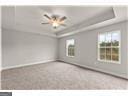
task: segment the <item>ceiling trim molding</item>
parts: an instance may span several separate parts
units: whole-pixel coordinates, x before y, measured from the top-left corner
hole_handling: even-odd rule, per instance
[[[111,25],[120,23],[124,22],[128,22],[128,20],[125,20],[121,21],[110,24],[102,26],[99,26],[103,24],[101,23],[100,23],[87,27],[80,30],[73,31],[60,35],[57,36],[57,38],[61,38],[72,35],[83,32],[88,31],[97,30],[95,29],[106,27]]]
[[[110,18],[106,20],[101,20],[101,22],[97,22],[90,25],[86,26],[84,26],[77,28],[79,27],[75,26],[76,29],[63,31],[59,33],[57,33],[57,38],[59,38],[71,35],[81,32],[82,32],[85,31],[83,32],[93,30],[99,28],[100,28],[114,24],[126,21],[128,21],[128,16],[122,17],[122,14],[127,14],[127,12],[125,11],[128,11],[128,7],[127,10],[126,9],[126,7],[125,7],[122,9],[120,10],[119,8],[121,7],[114,7],[112,8],[113,10],[112,11],[114,15],[114,17],[112,18]],[[85,22],[85,24],[86,25],[86,23],[89,23],[87,22]],[[97,18],[96,15],[95,17]],[[90,18],[89,20],[91,20]]]
[[[113,19],[114,17],[115,19],[115,16],[113,8],[112,8],[108,10],[99,14],[98,14],[91,18],[87,19],[87,20],[73,26],[69,28],[64,30],[57,33],[56,33],[58,36],[64,34],[68,32],[71,32],[75,30],[80,30],[84,28],[87,28],[88,27],[102,22]]]
[[[25,31],[20,30],[16,29],[6,28],[2,27],[1,30],[16,31],[21,32],[22,32],[26,33],[39,35],[43,35],[51,37],[57,38],[57,36],[53,34],[42,33],[38,33]]]

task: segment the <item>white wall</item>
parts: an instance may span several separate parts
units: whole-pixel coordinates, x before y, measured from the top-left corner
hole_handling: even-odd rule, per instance
[[[57,59],[57,47],[58,42],[57,38],[47,36],[43,35],[40,35],[32,33],[23,32],[12,30],[2,29],[2,68],[4,69],[13,67],[20,66],[27,64],[34,64],[41,63],[49,61],[52,61]]]
[[[1,5],[0,8],[0,90],[1,88],[1,63],[2,65],[1,60]]]
[[[128,21],[127,23],[127,78],[128,76]],[[128,12],[128,7],[127,10]],[[127,87],[128,89],[128,84]],[[127,12],[127,14],[128,14],[128,13]]]
[[[127,26],[126,22],[122,22],[120,23],[116,23],[118,24],[111,25],[104,27],[93,30],[88,31],[75,34],[70,36],[64,37],[59,39],[59,59],[66,62],[76,64],[82,66],[87,67],[101,71],[103,71],[112,74],[120,76],[126,78],[127,76],[127,52],[128,54],[127,45],[127,32],[128,32],[126,28],[127,28]],[[121,32],[121,64],[106,63],[97,61],[97,46],[98,32],[107,32],[112,31],[114,30],[120,30]],[[66,43],[65,43],[67,39],[71,39],[74,38],[75,40],[75,57],[67,57],[66,54]]]
[[[127,78],[128,76],[128,21],[127,23]],[[127,9],[126,15],[128,16],[128,6]],[[128,86],[127,84],[127,88],[128,90]],[[128,18],[127,17],[127,19],[128,19]]]

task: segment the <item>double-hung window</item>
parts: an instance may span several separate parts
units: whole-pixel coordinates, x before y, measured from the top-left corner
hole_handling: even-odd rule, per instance
[[[70,57],[74,57],[75,55],[75,44],[74,39],[69,39],[71,40],[67,40],[66,43],[66,55]]]
[[[111,32],[99,33],[98,38],[98,60],[107,62],[120,63],[120,31],[113,31]]]

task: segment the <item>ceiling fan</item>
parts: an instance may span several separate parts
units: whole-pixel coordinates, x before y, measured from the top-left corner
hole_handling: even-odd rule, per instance
[[[65,19],[68,19],[66,18],[68,17],[64,16],[60,18],[60,16],[56,15],[51,16],[51,17],[46,14],[44,14],[44,18],[45,16],[48,20],[48,22],[40,23],[43,24],[50,24],[54,27],[53,28],[57,29],[56,28],[61,25],[62,26],[66,27],[66,24],[64,24]]]

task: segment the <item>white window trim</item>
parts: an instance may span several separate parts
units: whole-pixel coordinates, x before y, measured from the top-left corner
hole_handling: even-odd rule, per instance
[[[98,44],[97,49],[98,54],[97,52],[97,58],[98,56],[97,60],[101,62],[108,63],[121,64],[121,31],[119,30],[112,30],[114,31],[105,32],[101,33],[101,32],[98,33],[97,46]],[[99,55],[100,55],[99,51],[100,50],[98,49],[103,47],[99,47],[99,38],[100,34],[111,33],[112,32],[119,32],[119,47],[118,45],[119,49],[119,61],[106,60],[105,58],[105,60],[101,60]],[[105,46],[104,48],[106,48]],[[111,46],[111,48],[112,48],[112,47]],[[117,47],[116,46],[116,48],[117,48]]]
[[[67,47],[67,41],[70,40],[74,40],[74,46],[75,44],[75,39],[70,39],[66,40],[66,56],[69,57],[76,57],[74,56],[69,56],[68,53],[68,47],[67,49],[68,45]]]

